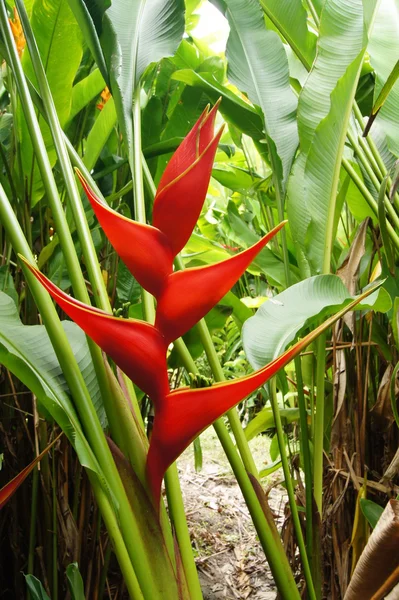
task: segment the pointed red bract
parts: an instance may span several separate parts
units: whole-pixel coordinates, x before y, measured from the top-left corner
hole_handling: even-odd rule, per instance
[[[128,319],[117,318],[99,309],[87,305],[69,296],[58,288],[38,270],[25,260],[24,262],[35,276],[69,317],[83,329],[86,334],[112,358],[115,362],[138,386],[142,390],[151,397],[155,404],[160,403],[169,390],[166,360],[166,347],[164,338],[155,327],[143,321]]]
[[[265,383],[298,354],[309,342],[306,339],[299,342],[277,359],[251,375],[242,378],[215,384],[210,387],[196,389],[182,388],[170,393],[156,412],[147,460],[147,475],[155,505],[158,506],[162,480],[167,469],[200,433],[216,420]]]
[[[242,275],[256,256],[265,246],[280,230],[287,222],[282,222],[255,244],[244,251],[216,264],[184,270],[170,275],[162,293],[158,299],[155,325],[164,336],[168,344],[188,331],[215,306],[237,281]]]
[[[131,220],[113,210],[93,192],[79,171],[77,169],[77,174],[99,222],[112,246],[142,287],[157,297],[161,292],[166,277],[173,271],[173,255],[168,240],[163,232],[154,227]]]
[[[206,148],[210,143],[214,135],[213,131],[217,110],[220,102],[217,102],[210,112],[208,106],[203,112],[191,130],[186,136],[172,156],[168,163],[159,183],[157,193],[158,194],[168,185],[174,180],[185,172]]]
[[[199,217],[209,185],[215,153],[222,133],[222,128],[199,157],[187,170],[164,187],[156,195],[153,208],[153,226],[161,230],[166,236],[172,249],[173,255],[176,256],[182,249],[189,239]]]
[[[0,510],[6,504],[35,467],[43,458],[60,438],[64,434],[62,433],[56,437],[50,445],[48,446],[26,467],[15,477],[4,486],[0,490]]]

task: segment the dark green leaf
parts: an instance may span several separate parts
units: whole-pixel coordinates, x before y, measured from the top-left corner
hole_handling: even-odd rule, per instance
[[[75,562],[68,565],[66,572],[68,583],[68,585],[72,600],[85,600],[84,587],[83,581],[79,569],[78,564]]]
[[[32,575],[25,575],[25,578],[28,589],[31,596],[32,600],[50,600],[50,599],[45,590],[41,582],[37,578]]]
[[[381,506],[374,502],[368,499],[362,498],[360,500],[360,506],[363,513],[373,530],[376,526],[378,521],[384,510]]]

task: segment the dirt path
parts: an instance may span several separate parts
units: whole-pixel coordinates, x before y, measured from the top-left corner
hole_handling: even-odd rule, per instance
[[[228,462],[212,428],[210,428],[200,437],[203,453],[203,468],[201,472],[195,473],[192,447],[183,454],[178,463],[188,521],[193,542],[197,555],[196,559],[205,600],[274,600],[276,595],[274,583],[262,550],[256,536],[247,508]],[[263,436],[251,441],[251,446],[257,466],[260,468],[270,461],[268,450],[269,440]],[[280,488],[273,488],[269,496],[269,503],[274,513],[283,515],[284,499],[284,491]],[[278,480],[280,476],[278,472],[273,476]]]

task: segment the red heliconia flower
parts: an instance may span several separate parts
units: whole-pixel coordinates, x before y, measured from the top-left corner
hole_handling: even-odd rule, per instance
[[[154,326],[141,321],[116,318],[100,310],[84,304],[68,296],[25,260],[26,264],[60,306],[115,362],[154,401],[155,417],[147,463],[148,480],[155,506],[159,507],[161,483],[166,470],[199,433],[230,409],[263,384],[345,311],[326,322],[270,364],[246,377],[200,389],[183,388],[170,393],[168,380],[166,354],[169,343],[186,332],[206,314],[230,289],[265,245],[286,223],[281,223],[253,246],[217,264],[173,272],[173,260],[187,242],[198,218],[207,192],[214,157],[221,132],[214,136],[213,131],[217,106],[209,112],[207,108],[172,157],[160,181],[153,208],[153,226],[140,224],[122,216],[111,209],[93,193],[82,176],[78,173],[95,213],[111,243],[141,285],[157,298],[156,318]]]
[[[164,338],[155,327],[143,321],[115,317],[101,310],[85,304],[69,296],[56,286],[37,269],[22,257],[26,265],[68,316],[79,325],[90,338],[108,354],[123,371],[158,405],[169,391],[166,358],[166,347]]]
[[[200,214],[209,183],[214,158],[221,132],[214,137],[213,131],[217,105],[209,113],[207,108],[171,158],[160,181],[154,202],[153,213],[153,226],[141,224],[126,218],[115,211],[95,195],[78,171],[78,175],[99,221],[112,245],[139,283],[157,298],[157,315],[155,325],[164,336],[167,344],[181,336],[195,325],[231,288],[248,267],[255,257],[286,222],[280,224],[250,248],[217,264],[186,270],[182,272],[173,273],[173,260],[187,242]]]

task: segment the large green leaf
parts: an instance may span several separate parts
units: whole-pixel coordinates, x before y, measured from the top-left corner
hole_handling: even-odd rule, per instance
[[[65,125],[69,117],[71,108],[73,83],[82,57],[82,36],[73,14],[70,9],[67,0],[54,0],[50,2],[43,0],[35,0],[32,9],[31,24],[44,66],[61,126]],[[44,193],[44,189],[39,170],[35,158],[28,130],[20,108],[19,107],[18,118],[20,128],[22,155],[22,162],[24,173],[29,174],[30,180],[29,184],[30,200],[32,206],[40,200]],[[55,164],[56,156],[50,131],[43,119],[39,116],[40,123],[44,139],[52,164]],[[22,60],[25,73],[32,82],[36,82],[34,71],[28,52],[24,52]]]
[[[128,147],[132,146],[132,107],[134,91],[144,71],[150,64],[174,53],[183,37],[184,29],[184,0],[114,0],[109,8],[104,12],[100,39],[108,69],[111,89],[114,98],[119,121],[123,129]],[[88,10],[92,12],[91,3],[87,2]]]
[[[243,344],[248,359],[254,369],[258,369],[277,357],[304,327],[308,327],[348,304],[353,300],[344,284],[337,275],[319,275],[305,280],[293,285],[289,288],[266,302],[260,307],[255,316],[245,321],[243,328]],[[382,312],[388,311],[392,305],[389,295],[383,288],[372,294],[362,303],[357,306],[355,310],[364,310],[368,308]]]
[[[284,38],[307,69],[310,69],[314,59],[316,51],[316,35],[307,29],[307,13],[303,5],[302,0],[260,0],[261,5],[264,12]]]
[[[336,224],[335,213],[342,157],[350,115],[366,47],[367,33],[362,0],[326,0],[321,21],[317,57],[300,97],[298,109],[298,123],[301,151],[296,161],[289,183],[288,215],[293,238],[299,248],[298,254],[303,273],[318,273],[329,270],[331,253]],[[371,17],[368,9],[367,18]]]
[[[375,70],[376,75],[374,97],[376,99],[399,57],[399,3],[395,0],[381,0],[376,16],[368,47],[371,63]],[[378,115],[371,131],[377,126],[384,132],[390,151],[399,157],[399,122],[398,118],[399,104],[399,82],[397,79]]]
[[[28,387],[36,396],[41,406],[60,426],[73,444],[82,465],[100,474],[99,467],[84,435],[70,397],[67,392],[67,386],[54,351],[44,326],[26,326],[21,323],[15,304],[6,294],[0,292],[0,362]],[[100,418],[104,424],[104,414],[99,390],[86,339],[82,331],[73,322],[65,321],[63,326],[73,349],[76,358],[92,399]]]
[[[230,33],[227,44],[228,77],[240,90],[245,91],[251,101],[262,109],[264,119],[265,133],[269,146],[269,152],[275,172],[279,180],[286,181],[298,143],[296,116],[297,100],[290,87],[287,55],[280,37],[276,32],[266,29],[258,0],[230,0],[226,5],[226,13],[230,26]]]

